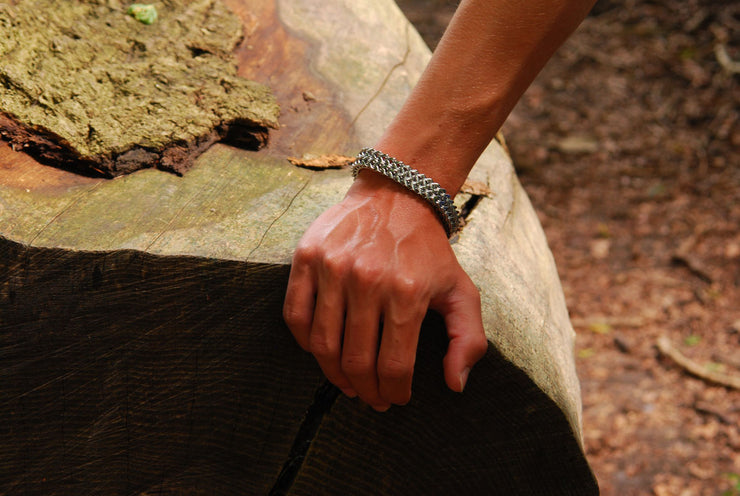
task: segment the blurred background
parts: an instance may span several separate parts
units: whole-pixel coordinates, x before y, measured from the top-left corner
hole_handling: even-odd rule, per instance
[[[604,495],[740,496],[740,391],[729,384],[740,381],[740,92],[740,1],[706,0],[599,0],[588,18],[548,64],[502,128],[518,174],[537,211],[556,260],[577,337],[576,358],[583,391],[585,448]],[[396,0],[433,50],[459,2],[446,0]]]

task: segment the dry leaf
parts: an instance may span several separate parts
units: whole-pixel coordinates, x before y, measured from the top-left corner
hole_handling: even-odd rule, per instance
[[[560,151],[567,154],[592,153],[597,151],[599,148],[599,144],[595,139],[584,136],[577,136],[569,136],[562,139],[556,144],[556,148]]]
[[[314,170],[339,169],[344,167],[350,164],[354,161],[354,157],[350,157],[336,154],[325,154],[327,155],[315,156],[305,156],[302,158],[288,157],[288,159],[293,165]]]
[[[460,192],[478,196],[485,196],[489,198],[493,196],[492,190],[485,183],[477,181],[466,180],[462,186]]]

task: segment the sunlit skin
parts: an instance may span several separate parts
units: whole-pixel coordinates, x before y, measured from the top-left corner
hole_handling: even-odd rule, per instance
[[[411,399],[413,372],[420,327],[427,310],[434,310],[443,315],[450,343],[443,361],[445,382],[452,391],[463,392],[470,371],[487,350],[478,291],[454,255],[439,217],[426,201],[374,171],[362,170],[342,201],[322,214],[307,230],[296,248],[283,311],[286,323],[300,346],[313,354],[327,378],[351,398],[357,396],[380,412]],[[554,52],[585,17],[595,0],[463,0],[417,86],[375,147],[433,178],[453,196],[527,87]]]

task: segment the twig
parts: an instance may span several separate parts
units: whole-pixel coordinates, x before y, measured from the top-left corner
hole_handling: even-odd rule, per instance
[[[715,55],[719,64],[731,73],[734,74],[740,73],[740,62],[734,61],[730,58],[726,48],[723,44],[717,44],[715,47]]]
[[[671,262],[676,265],[684,266],[695,276],[707,283],[711,284],[713,280],[708,270],[702,262],[697,257],[683,253],[677,253],[672,256]]]
[[[731,375],[709,370],[684,355],[672,345],[670,341],[666,336],[661,336],[657,342],[657,346],[660,352],[670,358],[680,366],[693,375],[710,382],[732,388],[740,389],[740,376]]]

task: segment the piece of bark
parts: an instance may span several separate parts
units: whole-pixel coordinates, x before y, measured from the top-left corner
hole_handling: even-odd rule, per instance
[[[114,1],[65,2],[57,0],[24,0],[0,10],[0,25],[4,25],[0,48],[0,134],[17,148],[33,154],[45,163],[113,177],[153,166],[181,174],[203,151],[221,139],[240,140],[255,150],[266,143],[267,129],[277,127],[278,105],[267,87],[237,76],[233,52],[244,37],[240,19],[218,0],[183,1],[169,0],[158,3],[159,18],[151,25],[142,24],[126,13],[127,3]]]

